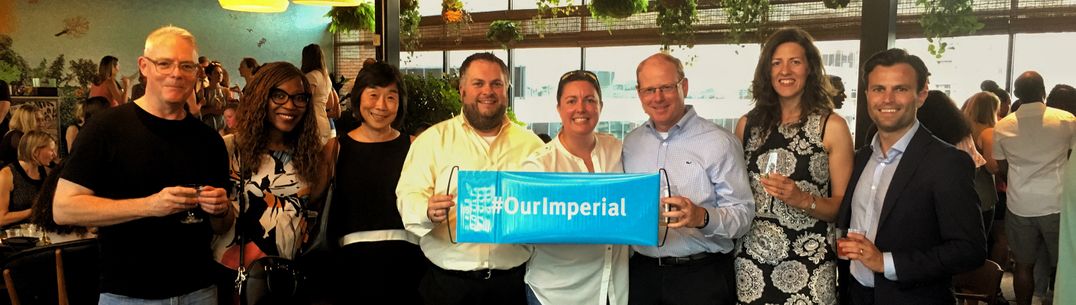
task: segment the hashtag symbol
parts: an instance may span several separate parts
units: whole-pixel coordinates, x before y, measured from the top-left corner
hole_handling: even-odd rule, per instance
[[[494,214],[499,214],[502,208],[503,200],[501,197],[494,197],[492,200],[492,207]]]

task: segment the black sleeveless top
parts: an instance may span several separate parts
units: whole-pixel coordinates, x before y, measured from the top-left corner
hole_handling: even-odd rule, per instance
[[[336,182],[327,231],[332,242],[349,233],[364,231],[403,229],[401,218],[397,208],[395,191],[406,156],[410,147],[410,140],[407,135],[402,134],[395,139],[386,142],[374,143],[358,142],[346,135],[338,137],[340,146],[339,157],[335,168]]]
[[[12,172],[13,187],[10,193],[8,211],[13,212],[27,210],[31,208],[46,176],[45,168],[40,165],[37,169],[40,179],[37,180],[31,179],[21,166],[18,162],[8,165]],[[15,225],[29,221],[27,219],[22,221],[10,224],[8,226]]]

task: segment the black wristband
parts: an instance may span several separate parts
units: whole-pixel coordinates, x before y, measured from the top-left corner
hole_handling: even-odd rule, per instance
[[[700,229],[705,228],[708,224],[710,219],[708,211],[704,207],[704,223],[700,226],[695,228]]]

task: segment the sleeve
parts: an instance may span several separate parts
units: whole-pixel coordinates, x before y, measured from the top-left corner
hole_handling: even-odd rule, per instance
[[[1002,127],[1000,126],[993,128],[993,134],[994,138],[993,145],[993,154],[992,158],[996,160],[1006,160],[1005,151],[1002,143],[1005,138],[1001,133],[1001,130],[997,127]]]
[[[0,80],[0,101],[10,101],[11,99],[10,93],[10,89],[7,83],[2,80]]]
[[[61,174],[62,178],[99,193],[101,185],[108,180],[103,176],[109,174],[108,164],[112,164],[112,148],[111,139],[117,135],[112,135],[108,132],[107,128],[115,118],[111,116],[100,120],[94,120],[96,124],[86,124],[79,134],[74,143]]]
[[[923,165],[936,170],[930,197],[933,202],[941,243],[931,248],[913,249],[892,252],[895,273],[899,272],[901,282],[929,280],[950,276],[972,270],[982,265],[986,257],[986,243],[973,180],[974,170],[967,155],[954,149],[943,150],[931,155],[936,161]]]
[[[397,198],[397,207],[400,213],[405,229],[417,236],[422,237],[429,233],[435,226],[427,216],[428,200],[434,193],[434,176],[437,170],[435,166],[435,153],[440,136],[435,130],[429,130],[417,138],[412,144],[405,159],[396,191]]]
[[[898,279],[894,265],[892,253],[886,251],[883,255],[883,260],[884,276],[888,279],[892,281],[897,281]]]
[[[727,153],[719,155],[716,163],[709,170],[709,175],[717,200],[716,207],[705,207],[710,216],[710,222],[700,230],[709,238],[716,240],[739,238],[748,232],[755,213],[755,205],[748,179],[742,149],[737,141],[732,141],[734,137],[721,138]]]

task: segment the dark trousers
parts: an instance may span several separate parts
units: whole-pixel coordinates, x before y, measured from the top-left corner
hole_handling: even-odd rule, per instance
[[[629,305],[648,305],[667,304],[672,305],[735,304],[736,295],[734,270],[732,256],[728,254],[718,254],[705,259],[677,265],[659,265],[656,259],[636,253],[630,260],[629,275]]]
[[[849,278],[847,282],[848,286],[848,292],[849,302],[842,302],[843,304],[858,305],[872,305],[875,303],[874,288],[866,287],[861,284],[854,278]]]
[[[432,264],[430,269],[423,278],[419,286],[419,290],[425,304],[432,305],[481,305],[485,304],[496,305],[527,305],[524,280],[525,266],[523,265],[507,270],[494,270],[490,272],[469,271],[465,272],[449,270],[445,270]]]
[[[377,242],[362,242],[350,244],[340,248],[335,252],[334,277],[338,279],[333,285],[333,304],[369,304],[375,300],[390,298],[392,304],[409,305],[422,304],[418,288],[420,282],[431,265],[418,246],[405,241],[381,241]]]

